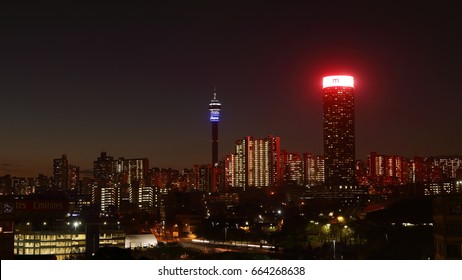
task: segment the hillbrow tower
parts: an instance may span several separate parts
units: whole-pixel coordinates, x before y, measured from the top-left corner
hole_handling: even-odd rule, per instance
[[[323,78],[323,138],[325,165],[325,183],[329,185],[351,185],[355,183],[355,147],[354,102],[354,79],[352,76],[338,75],[336,76],[327,76]]]
[[[211,180],[210,188],[211,191],[216,192],[219,179],[219,175],[218,148],[218,126],[220,119],[221,104],[217,98],[216,93],[216,87],[214,87],[213,98],[210,102],[209,105],[210,119],[212,126],[212,172],[210,180]]]
[[[213,98],[210,102],[209,105],[210,119],[212,126],[212,166],[216,166],[218,163],[218,126],[220,119],[221,104],[217,98],[216,95],[216,86],[214,89]]]

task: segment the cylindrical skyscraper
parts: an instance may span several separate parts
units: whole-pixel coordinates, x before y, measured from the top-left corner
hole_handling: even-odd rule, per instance
[[[355,146],[354,113],[354,78],[351,76],[338,75],[340,76],[328,76],[323,78],[323,120],[325,168],[325,183],[329,185],[351,185],[355,183]]]
[[[221,104],[219,101],[216,96],[216,88],[215,86],[214,91],[213,98],[209,104],[210,120],[212,124],[212,167],[215,167],[218,163],[218,126],[220,119]]]

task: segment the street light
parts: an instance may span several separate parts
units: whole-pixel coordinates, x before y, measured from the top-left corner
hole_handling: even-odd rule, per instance
[[[334,238],[333,243],[333,249],[334,253],[333,258],[336,259],[336,241]]]

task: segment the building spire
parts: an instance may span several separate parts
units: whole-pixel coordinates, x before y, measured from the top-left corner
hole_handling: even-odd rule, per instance
[[[216,86],[214,86],[213,99],[214,100],[216,100]]]

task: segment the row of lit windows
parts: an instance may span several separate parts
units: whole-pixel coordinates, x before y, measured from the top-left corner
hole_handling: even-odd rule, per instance
[[[52,235],[45,235],[41,234],[37,235],[33,235],[25,234],[27,235],[19,234],[17,235],[15,235],[15,240],[32,240],[51,241],[67,239],[71,239],[73,236],[72,234],[56,235],[50,234]],[[77,235],[73,235],[76,237],[77,237]]]
[[[28,248],[20,249],[22,248],[17,248],[14,250],[16,255],[39,255],[60,254],[67,254],[79,252],[84,252],[85,248],[86,247],[76,248],[66,247],[64,248],[44,248],[36,249]]]

